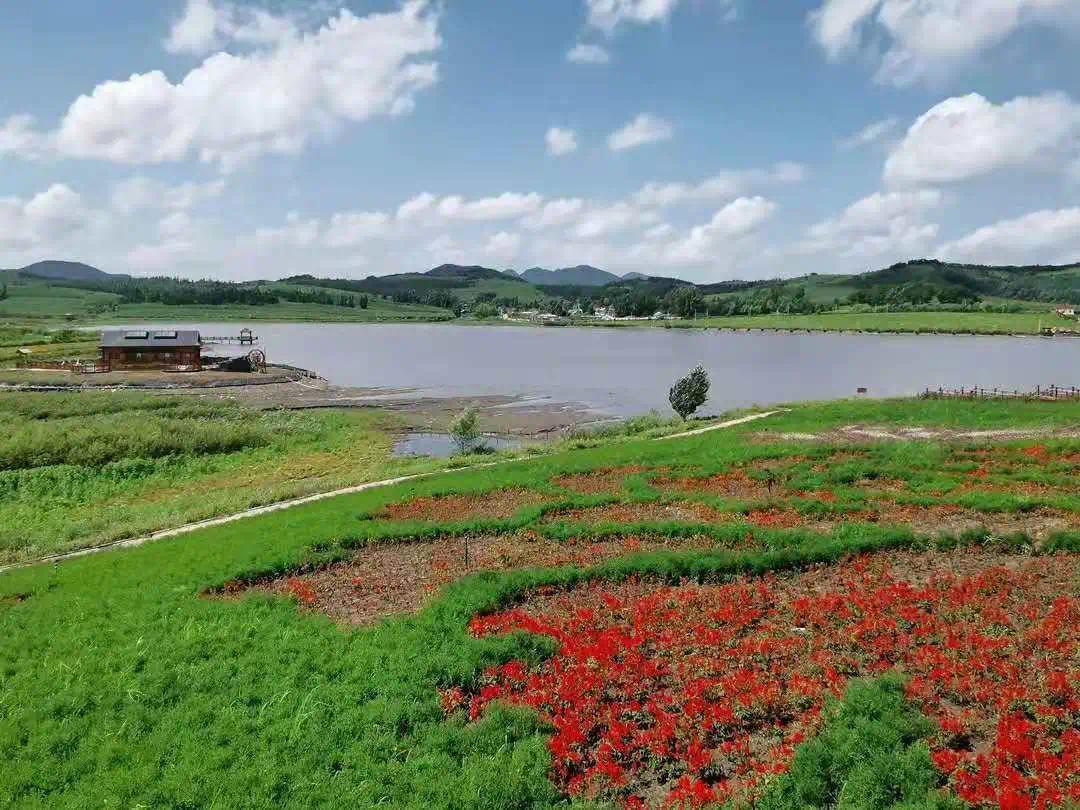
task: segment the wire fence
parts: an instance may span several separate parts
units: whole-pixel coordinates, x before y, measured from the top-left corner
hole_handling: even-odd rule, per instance
[[[1045,387],[1039,386],[1027,391],[977,387],[965,388],[927,388],[922,395],[924,398],[937,399],[1014,399],[1052,401],[1063,401],[1080,400],[1080,388],[1073,386],[1064,386],[1053,385]]]

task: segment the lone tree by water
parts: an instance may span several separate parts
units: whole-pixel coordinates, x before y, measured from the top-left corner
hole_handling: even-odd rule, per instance
[[[450,436],[458,448],[460,453],[465,454],[472,452],[479,446],[481,435],[478,424],[478,414],[476,408],[470,406],[458,416],[450,426]]]
[[[669,401],[672,407],[679,416],[685,420],[707,401],[710,385],[710,381],[707,373],[702,366],[698,366],[676,382],[669,392]]]

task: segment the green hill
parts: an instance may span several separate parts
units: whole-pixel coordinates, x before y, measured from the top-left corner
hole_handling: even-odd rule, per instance
[[[529,283],[541,286],[601,286],[620,281],[619,275],[588,265],[579,265],[574,267],[561,268],[550,270],[538,267],[529,268],[521,273],[520,277]]]
[[[108,273],[92,266],[78,262],[47,260],[31,264],[15,271],[21,274],[38,278],[59,281],[92,282],[108,282],[112,280],[130,278],[126,275]]]

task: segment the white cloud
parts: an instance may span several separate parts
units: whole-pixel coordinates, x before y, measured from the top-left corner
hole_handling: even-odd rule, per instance
[[[324,236],[324,243],[330,247],[349,247],[359,245],[372,239],[387,237],[392,233],[392,220],[385,212],[360,212],[340,212],[332,215]]]
[[[942,245],[936,252],[942,259],[971,261],[998,264],[1009,263],[1066,263],[1080,260],[1080,206],[1057,210],[1043,210],[983,227],[959,239]]]
[[[665,120],[643,112],[627,124],[609,135],[608,142],[609,149],[616,151],[634,148],[644,145],[671,139],[674,134],[673,126]]]
[[[1019,97],[997,106],[977,93],[945,100],[918,118],[890,155],[885,166],[885,181],[895,185],[918,185],[959,181],[1007,168],[1027,167],[1054,170],[1061,167],[1067,159],[1080,153],[1080,106],[1064,94],[1049,94],[1033,97]]]
[[[187,210],[203,201],[220,196],[225,188],[225,180],[219,179],[205,183],[187,182],[174,186],[143,176],[134,176],[118,183],[113,189],[110,196],[112,207],[121,214],[129,215],[142,209]]]
[[[428,192],[422,192],[404,202],[398,207],[396,215],[399,220],[408,220],[415,219],[429,212],[434,206],[438,198],[434,195]]]
[[[7,250],[20,251],[40,245],[49,246],[90,225],[93,219],[80,195],[65,184],[58,183],[26,200],[15,197],[0,198],[0,246]]]
[[[263,9],[207,0],[188,0],[183,13],[173,24],[169,36],[163,44],[168,52],[203,55],[229,42],[251,45],[275,44],[300,35],[298,18],[276,15]]]
[[[579,239],[595,239],[632,228],[655,224],[659,218],[655,212],[643,210],[636,205],[622,201],[607,205],[601,205],[588,208],[584,211],[576,225],[571,230],[572,237]]]
[[[519,252],[521,240],[519,235],[504,231],[500,231],[491,236],[483,247],[483,254],[491,260],[503,264],[511,262]]]
[[[411,112],[416,94],[437,82],[437,64],[424,60],[441,46],[437,15],[424,0],[407,0],[398,11],[357,17],[345,8],[314,32],[291,35],[282,24],[277,28],[252,11],[254,22],[226,32],[257,47],[243,55],[216,53],[174,84],[160,71],[136,74],[123,81],[106,81],[73,102],[52,139],[61,155],[134,164],[162,163],[194,157],[230,168],[267,153],[297,154],[312,138],[332,136],[343,124]],[[175,44],[197,45],[201,30],[193,28]]]
[[[192,220],[189,214],[185,211],[174,211],[161,219],[158,223],[158,231],[163,237],[172,238],[177,238],[190,232],[193,226]]]
[[[768,185],[797,183],[805,179],[806,169],[799,163],[781,162],[768,169],[737,170],[721,172],[695,184],[679,182],[665,183],[650,182],[643,186],[634,196],[636,203],[642,206],[668,206],[694,202],[708,202],[734,198],[753,188]]]
[[[124,259],[127,267],[137,275],[147,275],[175,271],[178,264],[191,258],[194,252],[195,246],[189,239],[167,239],[157,243],[140,243],[127,252]]]
[[[548,201],[538,211],[524,219],[523,223],[526,227],[536,230],[566,225],[575,220],[586,204],[583,199],[577,198],[561,198]]]
[[[894,116],[872,123],[855,133],[838,141],[838,147],[843,150],[852,150],[879,143],[892,134],[900,123],[899,119]]]
[[[608,64],[611,60],[608,50],[599,45],[586,43],[578,43],[566,53],[566,57],[567,61],[579,64]]]
[[[467,200],[457,195],[444,197],[438,203],[436,210],[441,217],[452,220],[492,221],[521,217],[535,212],[542,204],[542,197],[535,192],[524,194],[506,192],[495,197],[480,198],[475,200]]]
[[[934,80],[977,56],[982,51],[1000,42],[1022,26],[1041,25],[1057,28],[1080,21],[1080,10],[1073,0],[896,0],[827,0],[808,17],[814,36],[831,59],[839,59],[883,37],[887,45],[876,74],[879,81],[903,85],[926,79]]]
[[[216,46],[219,23],[219,11],[210,0],[188,0],[183,15],[174,22],[164,46],[171,53],[189,53],[200,54],[209,52]]]
[[[657,223],[646,229],[638,241],[628,244],[606,242],[581,242],[572,240],[556,243],[544,243],[539,246],[546,255],[556,255],[559,261],[584,261],[620,271],[633,270],[648,272],[657,267],[670,267],[682,274],[699,274],[703,268],[711,275],[732,270],[737,261],[760,252],[754,237],[756,233],[775,213],[777,206],[771,201],[761,197],[741,197],[715,212],[708,222],[680,232],[668,223]]]
[[[10,154],[30,160],[41,158],[48,150],[47,137],[38,132],[35,127],[35,119],[31,115],[19,114],[10,117],[0,123],[0,157]]]
[[[667,261],[677,264],[692,264],[709,262],[716,254],[725,252],[728,248],[728,243],[750,234],[772,217],[776,210],[776,203],[759,196],[751,198],[742,197],[735,200],[715,213],[709,222],[692,228],[687,236],[670,244],[667,250]]]
[[[555,156],[562,156],[573,152],[577,150],[578,146],[576,133],[572,130],[556,127],[552,127],[547,130],[545,137],[548,154]]]
[[[257,228],[254,235],[254,241],[258,246],[267,248],[290,247],[308,247],[314,245],[318,240],[322,231],[321,223],[316,219],[305,219],[297,212],[290,212],[282,226]]]
[[[648,240],[658,240],[668,238],[674,231],[673,226],[668,223],[660,223],[646,230],[643,237]]]
[[[805,238],[793,249],[796,254],[833,253],[843,257],[870,257],[891,256],[909,258],[926,249],[938,233],[938,225],[925,222],[926,215],[941,205],[942,197],[940,191],[926,189],[914,191],[875,193],[853,203],[839,216],[822,221],[808,228]]]
[[[634,24],[645,25],[657,23],[666,23],[679,3],[679,0],[585,0],[588,25],[610,34],[622,24]],[[738,8],[736,0],[711,0],[711,5],[719,10],[722,21],[731,22],[738,17]]]
[[[648,24],[666,21],[680,0],[585,0],[588,14],[588,25],[610,33],[622,23]]]

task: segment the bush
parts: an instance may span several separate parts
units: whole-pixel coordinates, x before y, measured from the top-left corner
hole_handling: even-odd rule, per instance
[[[478,425],[478,413],[475,407],[469,407],[458,416],[450,426],[450,436],[462,454],[473,452],[480,446],[481,434]]]
[[[770,786],[757,805],[768,810],[835,807],[850,810],[868,810],[879,808],[903,808],[907,810],[958,810],[964,806],[960,801],[948,798],[938,790],[943,780],[932,763],[926,740],[933,731],[933,724],[905,700],[903,682],[896,675],[886,675],[876,681],[856,681],[849,686],[842,702],[833,706],[819,735],[800,747],[790,769]]]
[[[698,366],[684,377],[676,382],[669,392],[669,401],[673,409],[684,420],[694,413],[703,403],[707,402],[710,385],[709,377],[703,367]]]

